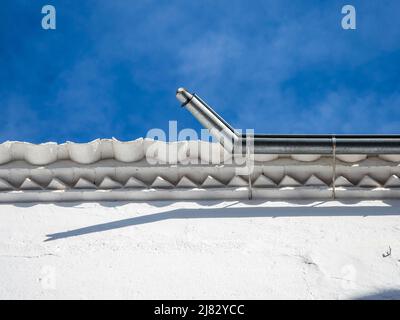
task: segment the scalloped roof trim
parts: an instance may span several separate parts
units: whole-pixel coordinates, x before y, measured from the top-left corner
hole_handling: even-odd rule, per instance
[[[140,161],[146,158],[150,165],[154,163],[177,164],[188,164],[192,163],[194,159],[206,163],[220,164],[228,162],[233,157],[226,150],[217,143],[213,143],[202,141],[188,141],[168,142],[156,141],[151,139],[143,138],[124,142],[113,138],[111,139],[97,139],[87,143],[77,143],[69,141],[65,143],[59,144],[52,142],[48,142],[40,144],[34,144],[26,142],[12,141],[7,141],[0,144],[0,165],[17,160],[22,160],[27,162],[32,165],[44,166],[62,160],[69,160],[81,164],[91,164],[104,159],[114,159],[121,162],[130,163]],[[272,155],[254,155],[255,161],[264,162],[272,161],[284,157],[289,157],[296,161],[307,162],[311,162],[316,161],[322,157],[321,155],[297,155],[281,156],[270,154]],[[352,163],[358,163],[368,158],[364,155],[338,155],[337,158],[343,162]],[[379,155],[378,157],[385,161],[400,163],[400,155]]]
[[[249,186],[249,182],[238,176],[234,176],[226,182],[222,182],[210,174],[203,180],[198,180],[190,178],[184,175],[177,181],[160,176],[156,176],[154,180],[148,184],[138,178],[132,176],[125,182],[110,176],[105,176],[98,184],[85,178],[81,177],[73,183],[69,184],[56,177],[51,178],[50,183],[41,183],[30,177],[25,178],[22,183],[17,186],[13,185],[4,178],[0,178],[0,191],[17,190],[56,190],[79,189],[96,189],[100,190],[115,189],[126,189],[137,188],[144,189],[153,188],[157,189],[194,188],[209,188],[232,187],[245,187]],[[331,183],[327,183],[312,174],[303,182],[297,180],[289,175],[285,175],[278,185],[262,173],[257,177],[252,179],[252,188],[271,188],[294,187],[331,187]],[[387,188],[400,188],[400,177],[397,175],[392,175],[381,183],[372,178],[368,175],[364,175],[359,183],[353,183],[342,176],[337,177],[335,183],[336,187]]]

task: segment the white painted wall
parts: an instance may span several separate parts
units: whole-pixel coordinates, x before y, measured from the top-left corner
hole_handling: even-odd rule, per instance
[[[0,205],[0,298],[34,299],[61,298],[156,298],[165,299],[218,298],[235,299],[244,298],[267,299],[273,298],[316,299],[328,298],[337,299],[359,298],[373,295],[383,298],[400,298],[400,201],[334,202],[161,202],[141,203],[78,203]],[[382,257],[390,246],[392,251],[389,257]]]

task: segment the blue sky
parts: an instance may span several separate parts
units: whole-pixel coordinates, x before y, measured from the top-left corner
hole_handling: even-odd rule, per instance
[[[201,128],[188,112],[180,108],[174,92],[180,85],[196,92],[237,128],[254,128],[257,133],[400,133],[400,2],[396,0],[329,1],[305,0],[254,1],[216,0],[173,1],[121,0],[71,1],[6,0],[1,2],[0,19],[0,107],[1,113],[0,140],[20,140],[34,142],[54,141],[58,142],[71,141],[83,142],[98,138],[115,137],[124,141],[143,136],[152,128],[168,129],[168,120],[177,120],[179,128]],[[41,29],[41,7],[46,4],[55,5],[57,12],[57,30]],[[341,29],[341,7],[346,4],[355,5],[357,12],[357,30]]]

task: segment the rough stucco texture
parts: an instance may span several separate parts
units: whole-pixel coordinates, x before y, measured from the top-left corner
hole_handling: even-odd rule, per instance
[[[194,298],[255,299],[299,299],[400,298],[400,201],[324,202],[209,202],[85,203],[0,205],[0,298],[34,299],[59,298],[73,299],[108,298],[190,299]]]

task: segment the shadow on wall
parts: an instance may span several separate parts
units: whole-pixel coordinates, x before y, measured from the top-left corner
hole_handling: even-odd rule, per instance
[[[266,217],[274,218],[287,217],[309,217],[340,216],[359,216],[363,217],[370,216],[379,216],[400,215],[400,206],[386,205],[388,206],[338,206],[326,207],[314,206],[292,207],[245,207],[237,208],[233,207],[215,208],[183,209],[177,209],[167,212],[157,213],[141,216],[90,226],[68,231],[46,235],[49,238],[44,241],[49,241],[111,230],[132,226],[158,222],[163,220],[178,219],[199,219],[222,218],[243,218]]]
[[[353,298],[356,300],[400,300],[400,290],[398,289],[389,289],[391,290],[387,290],[378,292],[363,296]]]

